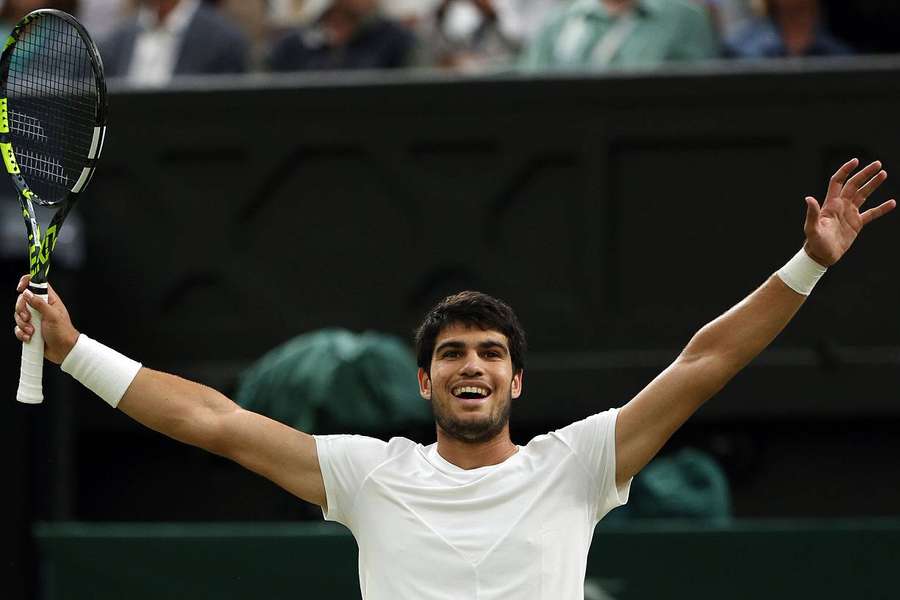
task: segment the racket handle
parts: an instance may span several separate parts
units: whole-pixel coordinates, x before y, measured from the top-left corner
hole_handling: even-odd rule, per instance
[[[34,328],[34,332],[29,342],[23,342],[19,384],[16,399],[20,402],[28,404],[38,404],[43,402],[42,383],[42,375],[44,359],[44,341],[41,331],[41,315],[37,310],[26,304],[31,316],[31,323]],[[45,293],[39,295],[43,300],[47,301],[48,297]]]

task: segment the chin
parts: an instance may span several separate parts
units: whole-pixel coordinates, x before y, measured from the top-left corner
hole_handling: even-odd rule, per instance
[[[461,415],[450,415],[440,412],[434,412],[435,422],[447,436],[465,443],[481,443],[495,438],[508,424],[510,408],[508,404],[505,409],[494,419],[491,414],[486,415],[469,413]]]

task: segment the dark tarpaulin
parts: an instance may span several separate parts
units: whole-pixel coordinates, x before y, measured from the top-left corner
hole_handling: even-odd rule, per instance
[[[235,400],[243,407],[263,414],[303,431],[313,433],[386,433],[402,428],[431,422],[430,406],[418,393],[415,359],[409,348],[398,338],[375,332],[354,333],[343,329],[324,329],[299,336],[267,353],[241,376]]]

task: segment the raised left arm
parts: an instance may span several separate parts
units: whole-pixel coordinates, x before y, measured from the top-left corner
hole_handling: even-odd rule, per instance
[[[620,410],[616,427],[616,480],[619,486],[635,475],[653,458],[671,436],[693,413],[774,340],[807,298],[790,287],[776,274],[739,303],[698,331],[675,361]],[[893,210],[897,204],[893,199],[861,213],[862,203],[888,178],[880,162],[874,162],[848,179],[859,163],[855,158],[842,166],[830,181],[826,199],[822,206],[812,197],[807,198],[804,252],[822,266],[832,266],[847,251],[865,225]]]

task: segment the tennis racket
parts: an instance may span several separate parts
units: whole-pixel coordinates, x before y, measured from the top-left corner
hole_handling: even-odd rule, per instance
[[[0,59],[0,153],[17,192],[25,223],[29,247],[30,291],[47,299],[50,258],[64,220],[91,179],[103,144],[107,114],[107,97],[102,64],[98,50],[85,29],[74,17],[62,11],[43,9],[28,13],[12,30]],[[40,314],[29,307],[34,333],[30,342],[23,344],[22,358],[17,401],[33,404],[42,402],[42,371],[44,355],[44,342],[40,332]],[[57,209],[42,236],[35,205]]]

